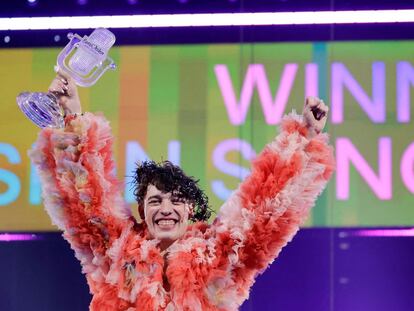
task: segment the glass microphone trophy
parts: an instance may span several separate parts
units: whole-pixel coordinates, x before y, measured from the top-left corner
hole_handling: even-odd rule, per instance
[[[69,33],[68,37],[70,41],[58,56],[57,61],[56,71],[60,70],[71,76],[77,85],[84,87],[92,86],[102,75],[108,69],[113,69],[117,68],[112,59],[107,56],[109,50],[115,42],[115,37],[113,33],[104,28],[97,28],[88,36],[82,38],[78,35]],[[57,100],[57,96],[52,92],[46,93],[36,92],[32,93],[24,92],[17,95],[17,104],[26,116],[37,125],[42,128],[46,127],[59,128],[64,128],[64,113]]]

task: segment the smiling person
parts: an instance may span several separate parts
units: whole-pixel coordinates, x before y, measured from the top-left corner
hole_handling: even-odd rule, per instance
[[[69,77],[59,74],[51,84],[50,90],[59,95],[59,102],[66,114],[64,129],[43,129],[30,155],[38,170],[42,181],[44,204],[52,220],[64,233],[64,238],[71,244],[86,276],[93,297],[90,310],[236,310],[248,298],[249,290],[259,272],[263,272],[295,234],[306,219],[317,197],[323,190],[332,173],[334,166],[333,150],[328,144],[328,136],[322,132],[327,119],[328,107],[318,98],[306,98],[303,115],[289,114],[282,119],[279,135],[269,143],[253,162],[251,174],[239,186],[224,204],[211,224],[206,223],[211,214],[207,198],[198,185],[196,180],[168,161],[160,163],[149,161],[138,164],[135,174],[135,194],[141,221],[137,222],[123,201],[120,183],[115,176],[112,149],[113,138],[106,118],[89,113],[81,113],[81,107],[75,84]]]
[[[168,161],[158,164],[152,161],[146,161],[139,165],[135,173],[135,196],[138,203],[138,209],[141,219],[145,220],[145,224],[147,228],[149,237],[160,241],[158,246],[161,251],[166,250],[170,245],[183,236],[187,229],[188,221],[197,222],[197,221],[206,222],[211,214],[207,198],[203,191],[197,186],[197,181],[190,177],[186,176],[184,172],[177,166]]]

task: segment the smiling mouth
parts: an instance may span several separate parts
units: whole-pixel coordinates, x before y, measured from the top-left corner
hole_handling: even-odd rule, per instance
[[[178,220],[174,219],[159,219],[155,221],[156,224],[161,227],[171,227],[175,225],[177,222],[178,224]]]

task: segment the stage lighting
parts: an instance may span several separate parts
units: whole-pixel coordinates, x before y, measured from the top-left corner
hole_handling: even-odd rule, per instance
[[[33,6],[37,5],[37,2],[39,1],[35,0],[27,0],[29,6]]]
[[[147,28],[170,27],[197,27],[220,26],[299,25],[343,24],[396,23],[414,23],[414,9],[406,10],[376,10],[354,11],[327,11],[305,12],[269,12],[247,13],[217,13],[183,14],[112,15],[106,16],[72,16],[36,17],[0,18],[0,30],[30,30],[53,29],[92,29],[100,27],[109,28]]]
[[[5,36],[4,38],[4,42],[7,43],[9,43],[11,39],[10,36]]]

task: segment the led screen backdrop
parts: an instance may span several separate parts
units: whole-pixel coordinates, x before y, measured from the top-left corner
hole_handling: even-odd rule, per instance
[[[318,95],[328,103],[331,110],[328,131],[336,148],[337,172],[312,212],[307,226],[394,226],[414,224],[414,127],[412,105],[414,98],[414,42],[382,42],[294,43],[173,46],[127,46],[112,48],[111,55],[118,65],[117,71],[106,73],[96,85],[80,92],[85,111],[102,112],[110,120],[116,140],[114,153],[118,164],[117,172],[121,179],[125,177],[125,199],[135,208],[128,180],[136,161],[150,158],[158,161],[168,159],[182,166],[186,172],[197,177],[210,198],[211,204],[216,210],[249,172],[249,162],[277,133],[277,126],[283,114],[294,109],[301,111],[305,95]],[[0,230],[49,230],[53,229],[41,203],[39,182],[27,156],[27,151],[35,140],[38,129],[25,118],[16,105],[15,98],[18,93],[25,90],[37,91],[46,90],[54,75],[53,68],[59,49],[0,49],[0,77],[1,93],[0,116]]]

